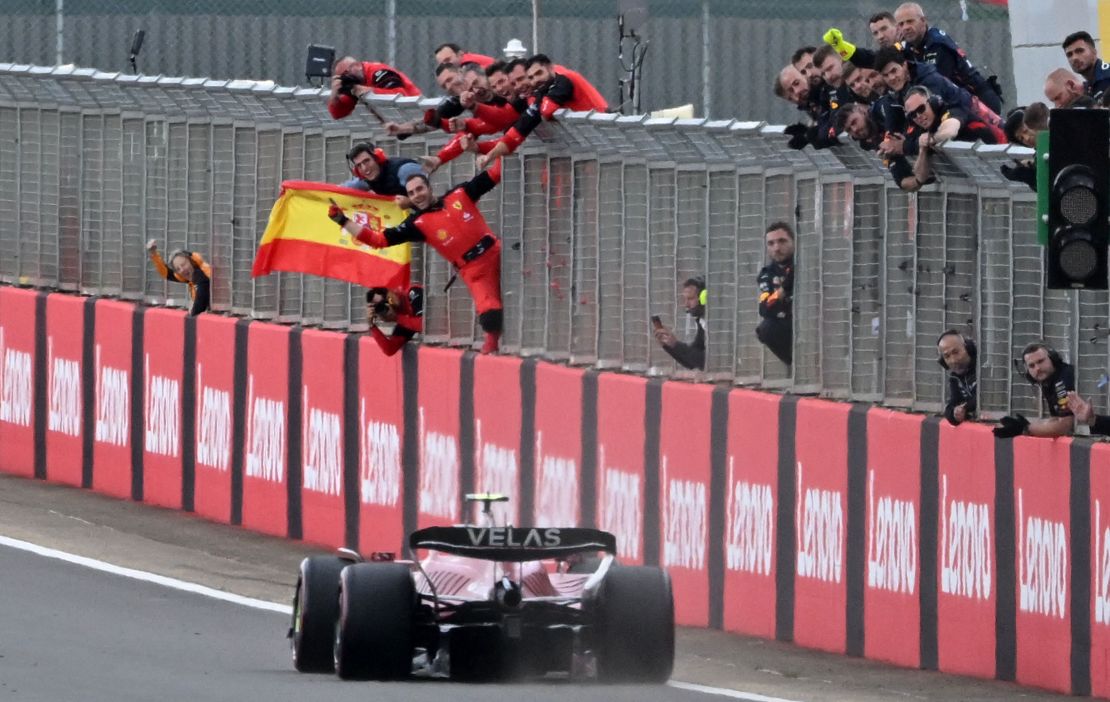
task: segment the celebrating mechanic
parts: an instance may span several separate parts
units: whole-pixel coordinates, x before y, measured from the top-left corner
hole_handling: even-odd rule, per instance
[[[501,176],[500,161],[494,166],[437,198],[426,175],[419,173],[410,175],[405,184],[414,210],[401,224],[379,231],[368,226],[361,227],[348,219],[341,208],[333,203],[327,215],[361,242],[375,248],[383,248],[406,242],[424,242],[455,266],[474,299],[480,323],[486,337],[481,353],[492,353],[498,351],[503,321],[503,310],[500,292],[501,246],[477,206],[478,200],[498,184]]]
[[[187,284],[192,302],[190,315],[195,316],[210,309],[210,290],[211,268],[200,254],[182,249],[174,250],[169,257],[169,266],[163,259],[158,250],[156,240],[152,239],[147,242],[146,247],[153,265],[160,275],[170,281]]]
[[[409,289],[377,287],[369,289],[366,295],[368,320],[373,338],[386,356],[393,356],[409,340],[422,331],[423,325],[423,287],[418,285],[411,285]],[[394,329],[388,336],[380,328],[379,323],[392,324]]]

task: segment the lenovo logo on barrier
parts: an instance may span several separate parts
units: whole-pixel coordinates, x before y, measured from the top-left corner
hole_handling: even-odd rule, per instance
[[[247,439],[246,476],[277,483],[283,482],[284,475],[285,401],[255,397],[253,390],[254,383],[253,374],[248,374],[248,401],[249,415],[247,420],[248,432]]]
[[[324,494],[336,496],[340,494],[342,482],[342,449],[341,420],[339,415],[311,407],[309,400],[309,390],[307,386],[302,386],[302,455],[304,482],[304,489]]]
[[[535,460],[540,469],[537,478],[538,491],[535,520],[537,524],[570,524],[575,522],[577,514],[578,470],[576,461],[572,458],[544,454],[543,448],[543,431],[537,431],[535,443]]]
[[[197,406],[196,411],[196,463],[225,472],[230,468],[231,430],[230,392],[203,385],[203,365],[198,363],[196,369]]]
[[[603,529],[616,535],[618,552],[630,559],[636,559],[640,556],[641,526],[642,521],[641,508],[641,479],[639,475],[606,465],[604,444],[598,444],[598,466],[603,476],[601,522]]]
[[[992,578],[991,574],[992,562],[990,514],[988,504],[947,500],[947,476],[943,476],[941,499],[941,591],[947,594],[977,600],[987,600],[991,597]]]
[[[1031,516],[1027,520],[1023,514],[1023,490],[1018,488],[1018,544],[1020,561],[1019,566],[1019,609],[1023,611],[1062,619],[1066,616],[1068,561],[1068,547],[1066,530],[1063,523]]]
[[[95,441],[118,446],[127,446],[129,439],[130,394],[129,389],[129,371],[101,365],[101,345],[97,344],[95,350],[96,385],[95,392],[97,410],[94,434]]]
[[[73,437],[80,436],[81,418],[81,407],[80,367],[78,361],[53,356],[53,337],[48,337],[47,344],[49,377],[48,431],[58,432]]]
[[[1095,561],[1095,621],[1099,624],[1110,625],[1110,526],[1104,530],[1101,521],[1101,501],[1096,499],[1094,527],[1095,543],[1093,554]]]
[[[880,497],[876,506],[875,484],[875,470],[870,470],[869,474],[868,497],[869,534],[868,557],[868,584],[870,588],[912,595],[916,589],[917,544],[915,507],[913,502],[895,499],[889,496]]]
[[[396,426],[390,423],[373,420],[368,421],[366,417],[366,401],[364,397],[360,402],[360,499],[362,503],[385,506],[395,506],[400,498],[401,486],[401,442],[399,432]]]
[[[843,509],[843,497],[840,491],[804,487],[802,462],[798,461],[796,470],[797,494],[796,510],[797,558],[796,570],[798,577],[810,578],[822,581],[841,583],[843,572],[844,534],[845,524]]]
[[[732,488],[728,496],[726,546],[727,569],[766,576],[770,574],[774,545],[774,504],[771,486],[766,484],[754,484],[744,481],[734,482],[734,457],[729,456],[729,484]]]
[[[4,328],[0,326],[0,354],[2,354],[2,365],[0,365],[0,421],[30,428],[33,390],[32,379],[32,357],[30,353],[6,347],[4,340]]]
[[[164,456],[177,457],[179,452],[179,434],[180,420],[179,411],[180,385],[177,380],[157,375],[152,377],[150,373],[150,355],[146,353],[144,365],[145,397],[146,403],[144,415],[145,427],[144,449],[148,452]]]
[[[664,544],[664,565],[699,570],[704,569],[706,548],[707,516],[706,485],[701,482],[685,480],[666,480],[668,457],[664,454],[662,461],[663,484],[665,489],[664,516],[666,526]]]
[[[419,511],[424,514],[456,520],[458,516],[458,497],[459,493],[458,480],[459,465],[458,448],[454,437],[434,431],[427,431],[424,408],[420,407],[419,412],[421,463],[422,467],[418,495]]]
[[[482,420],[478,418],[475,422],[475,463],[477,471],[478,489],[482,491],[503,494],[512,496],[516,494],[518,467],[517,452],[513,449],[486,442],[482,438]],[[502,505],[503,511],[507,508]]]

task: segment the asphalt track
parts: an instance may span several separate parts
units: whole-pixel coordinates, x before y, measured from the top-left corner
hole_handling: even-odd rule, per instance
[[[679,630],[675,682],[668,686],[613,686],[556,682],[501,684],[468,684],[420,680],[391,683],[342,682],[330,675],[301,675],[292,670],[285,633],[288,626],[287,608],[298,560],[313,548],[159,509],[108,499],[84,491],[0,476],[0,700],[57,702],[76,699],[85,702],[172,700],[195,702],[235,699],[294,700],[483,700],[512,698],[540,702],[548,700],[682,700],[743,699],[761,702],[816,700],[997,700],[1066,698],[1009,684],[892,668],[871,662],[802,650],[789,645],[701,630]],[[215,589],[210,593],[251,602],[227,601],[153,581],[161,577]],[[34,553],[51,548],[89,561],[83,565]],[[120,577],[120,568],[136,569],[129,577]]]

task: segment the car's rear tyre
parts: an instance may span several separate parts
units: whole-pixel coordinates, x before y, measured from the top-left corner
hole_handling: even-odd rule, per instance
[[[595,649],[599,679],[608,682],[665,682],[672,674],[674,659],[674,606],[670,579],[665,571],[654,567],[614,567],[604,577],[595,600]]]
[[[293,605],[292,644],[293,663],[296,670],[307,673],[330,672],[334,669],[333,648],[335,627],[339,614],[339,603],[338,599],[340,574],[348,562],[334,556],[312,556],[301,561]]]
[[[413,650],[413,615],[416,603],[416,594],[409,567],[401,564],[385,563],[361,563],[352,565],[343,570],[340,578],[339,615],[335,632],[334,659],[336,672],[342,679],[369,679],[388,680],[406,677],[411,673]]]

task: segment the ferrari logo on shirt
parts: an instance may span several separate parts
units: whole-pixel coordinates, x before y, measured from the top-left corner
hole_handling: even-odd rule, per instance
[[[438,239],[442,241],[448,238],[448,231],[441,229],[437,231],[437,235]]]
[[[458,201],[454,201],[456,202],[453,202],[452,207],[457,210],[461,210],[462,208],[462,203]]]

